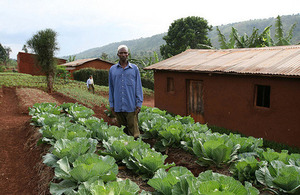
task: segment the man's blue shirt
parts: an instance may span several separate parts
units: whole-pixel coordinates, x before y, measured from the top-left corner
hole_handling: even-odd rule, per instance
[[[137,107],[142,107],[143,98],[143,94],[141,80],[139,70],[137,66],[128,62],[128,65],[123,69],[119,63],[112,66],[109,71],[109,99],[110,107],[114,108],[114,112],[134,112]]]

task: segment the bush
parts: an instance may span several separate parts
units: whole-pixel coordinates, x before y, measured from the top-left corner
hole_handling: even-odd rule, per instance
[[[94,81],[95,84],[104,86],[108,86],[108,77],[109,75],[108,70],[97,69],[91,68],[85,68],[74,72],[73,74],[74,80],[86,82],[87,80],[92,74]],[[142,86],[149,89],[154,90],[154,83],[152,80],[145,78],[141,78]]]
[[[108,86],[108,70],[97,69],[91,68],[84,68],[86,69],[81,69],[73,73],[74,80],[86,82],[88,78],[92,75],[94,80],[94,84],[98,85],[107,86]]]
[[[4,72],[5,68],[5,66],[1,65],[0,66],[0,72]]]
[[[154,90],[154,82],[150,79],[145,78],[141,78],[142,85],[144,88],[148,88],[149,89]]]

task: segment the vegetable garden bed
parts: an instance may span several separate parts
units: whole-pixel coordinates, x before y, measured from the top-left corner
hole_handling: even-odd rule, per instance
[[[43,136],[42,141],[52,145],[50,152],[44,156],[44,163],[54,169],[56,182],[51,182],[49,191],[53,194],[127,194],[214,194],[222,193],[237,194],[259,194],[260,192],[257,188],[275,193],[283,193],[298,194],[300,189],[299,181],[300,173],[300,154],[288,154],[286,150],[279,153],[271,149],[263,150],[263,140],[250,137],[242,137],[236,134],[229,135],[211,132],[206,125],[195,123],[191,117],[172,116],[163,111],[156,108],[143,107],[139,116],[139,125],[143,132],[142,137],[136,140],[123,132],[123,127],[110,126],[102,120],[92,116],[94,111],[78,104],[66,103],[59,106],[48,103],[42,104],[35,104],[29,113],[32,117],[33,125],[41,127],[40,131]],[[170,148],[180,148],[195,156],[200,168],[207,167],[206,171],[199,173],[194,173],[185,166],[180,166],[181,162],[177,158],[176,162],[166,162]],[[143,189],[134,182],[127,178],[123,179],[117,178],[119,166],[125,166],[155,190],[147,191]],[[215,166],[217,170],[228,169],[229,165],[231,176],[214,172],[210,169]],[[144,142],[141,138],[155,140],[154,146]],[[102,148],[97,150],[97,146]]]

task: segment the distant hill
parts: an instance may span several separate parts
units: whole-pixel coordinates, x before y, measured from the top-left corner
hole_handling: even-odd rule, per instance
[[[138,56],[146,56],[153,55],[153,51],[156,51],[160,56],[160,46],[166,42],[162,38],[168,33],[164,33],[158,34],[151,37],[137,39],[112,43],[104,46],[90,49],[74,55],[76,55],[76,59],[92,58],[97,57],[101,57],[102,53],[106,53],[109,57],[109,59],[116,59],[116,49],[119,45],[123,44],[127,45],[130,49],[133,57]],[[275,31],[275,24],[276,18],[272,18],[251,20],[223,25],[219,26],[219,28],[226,37],[227,38],[231,31],[232,26],[237,29],[239,34],[242,35],[245,33],[250,36],[254,27],[262,31],[268,26],[272,25],[271,30],[271,35],[274,39]],[[286,33],[289,28],[296,22],[296,27],[293,35],[292,44],[300,44],[300,13],[295,15],[289,15],[281,16],[284,32]],[[212,46],[216,48],[219,48],[218,36],[217,35],[216,27],[213,27],[213,29],[208,35],[211,40]]]
[[[109,57],[111,59],[117,58],[116,54],[118,46],[122,44],[127,45],[133,55],[145,56],[152,55],[154,51],[159,52],[160,45],[165,44],[165,42],[162,37],[166,35],[166,33],[162,33],[162,34],[155,35],[151,37],[125,41],[117,42],[113,43],[100,47],[90,49],[77,54],[75,54],[77,59],[100,57],[102,53],[106,53]]]

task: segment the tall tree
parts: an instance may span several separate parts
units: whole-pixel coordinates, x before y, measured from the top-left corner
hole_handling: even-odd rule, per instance
[[[39,65],[44,73],[46,74],[47,79],[48,93],[51,93],[53,90],[53,84],[57,63],[55,58],[54,57],[55,52],[59,49],[58,44],[56,39],[57,33],[51,29],[46,29],[38,32],[29,40],[27,42],[28,47],[31,48],[36,55],[37,56],[36,61],[37,65]]]
[[[212,26],[208,25],[208,21],[202,18],[194,16],[189,16],[191,17],[182,18],[174,21],[169,27],[167,35],[162,38],[166,41],[166,44],[160,47],[160,52],[164,59],[178,54],[184,51],[188,48],[194,49],[207,48],[211,48],[211,43],[208,37],[208,32],[212,30]]]
[[[10,52],[12,51],[10,47],[6,47],[1,45],[1,42],[0,45],[0,64],[1,62],[4,66],[8,66],[7,65],[9,61]]]

